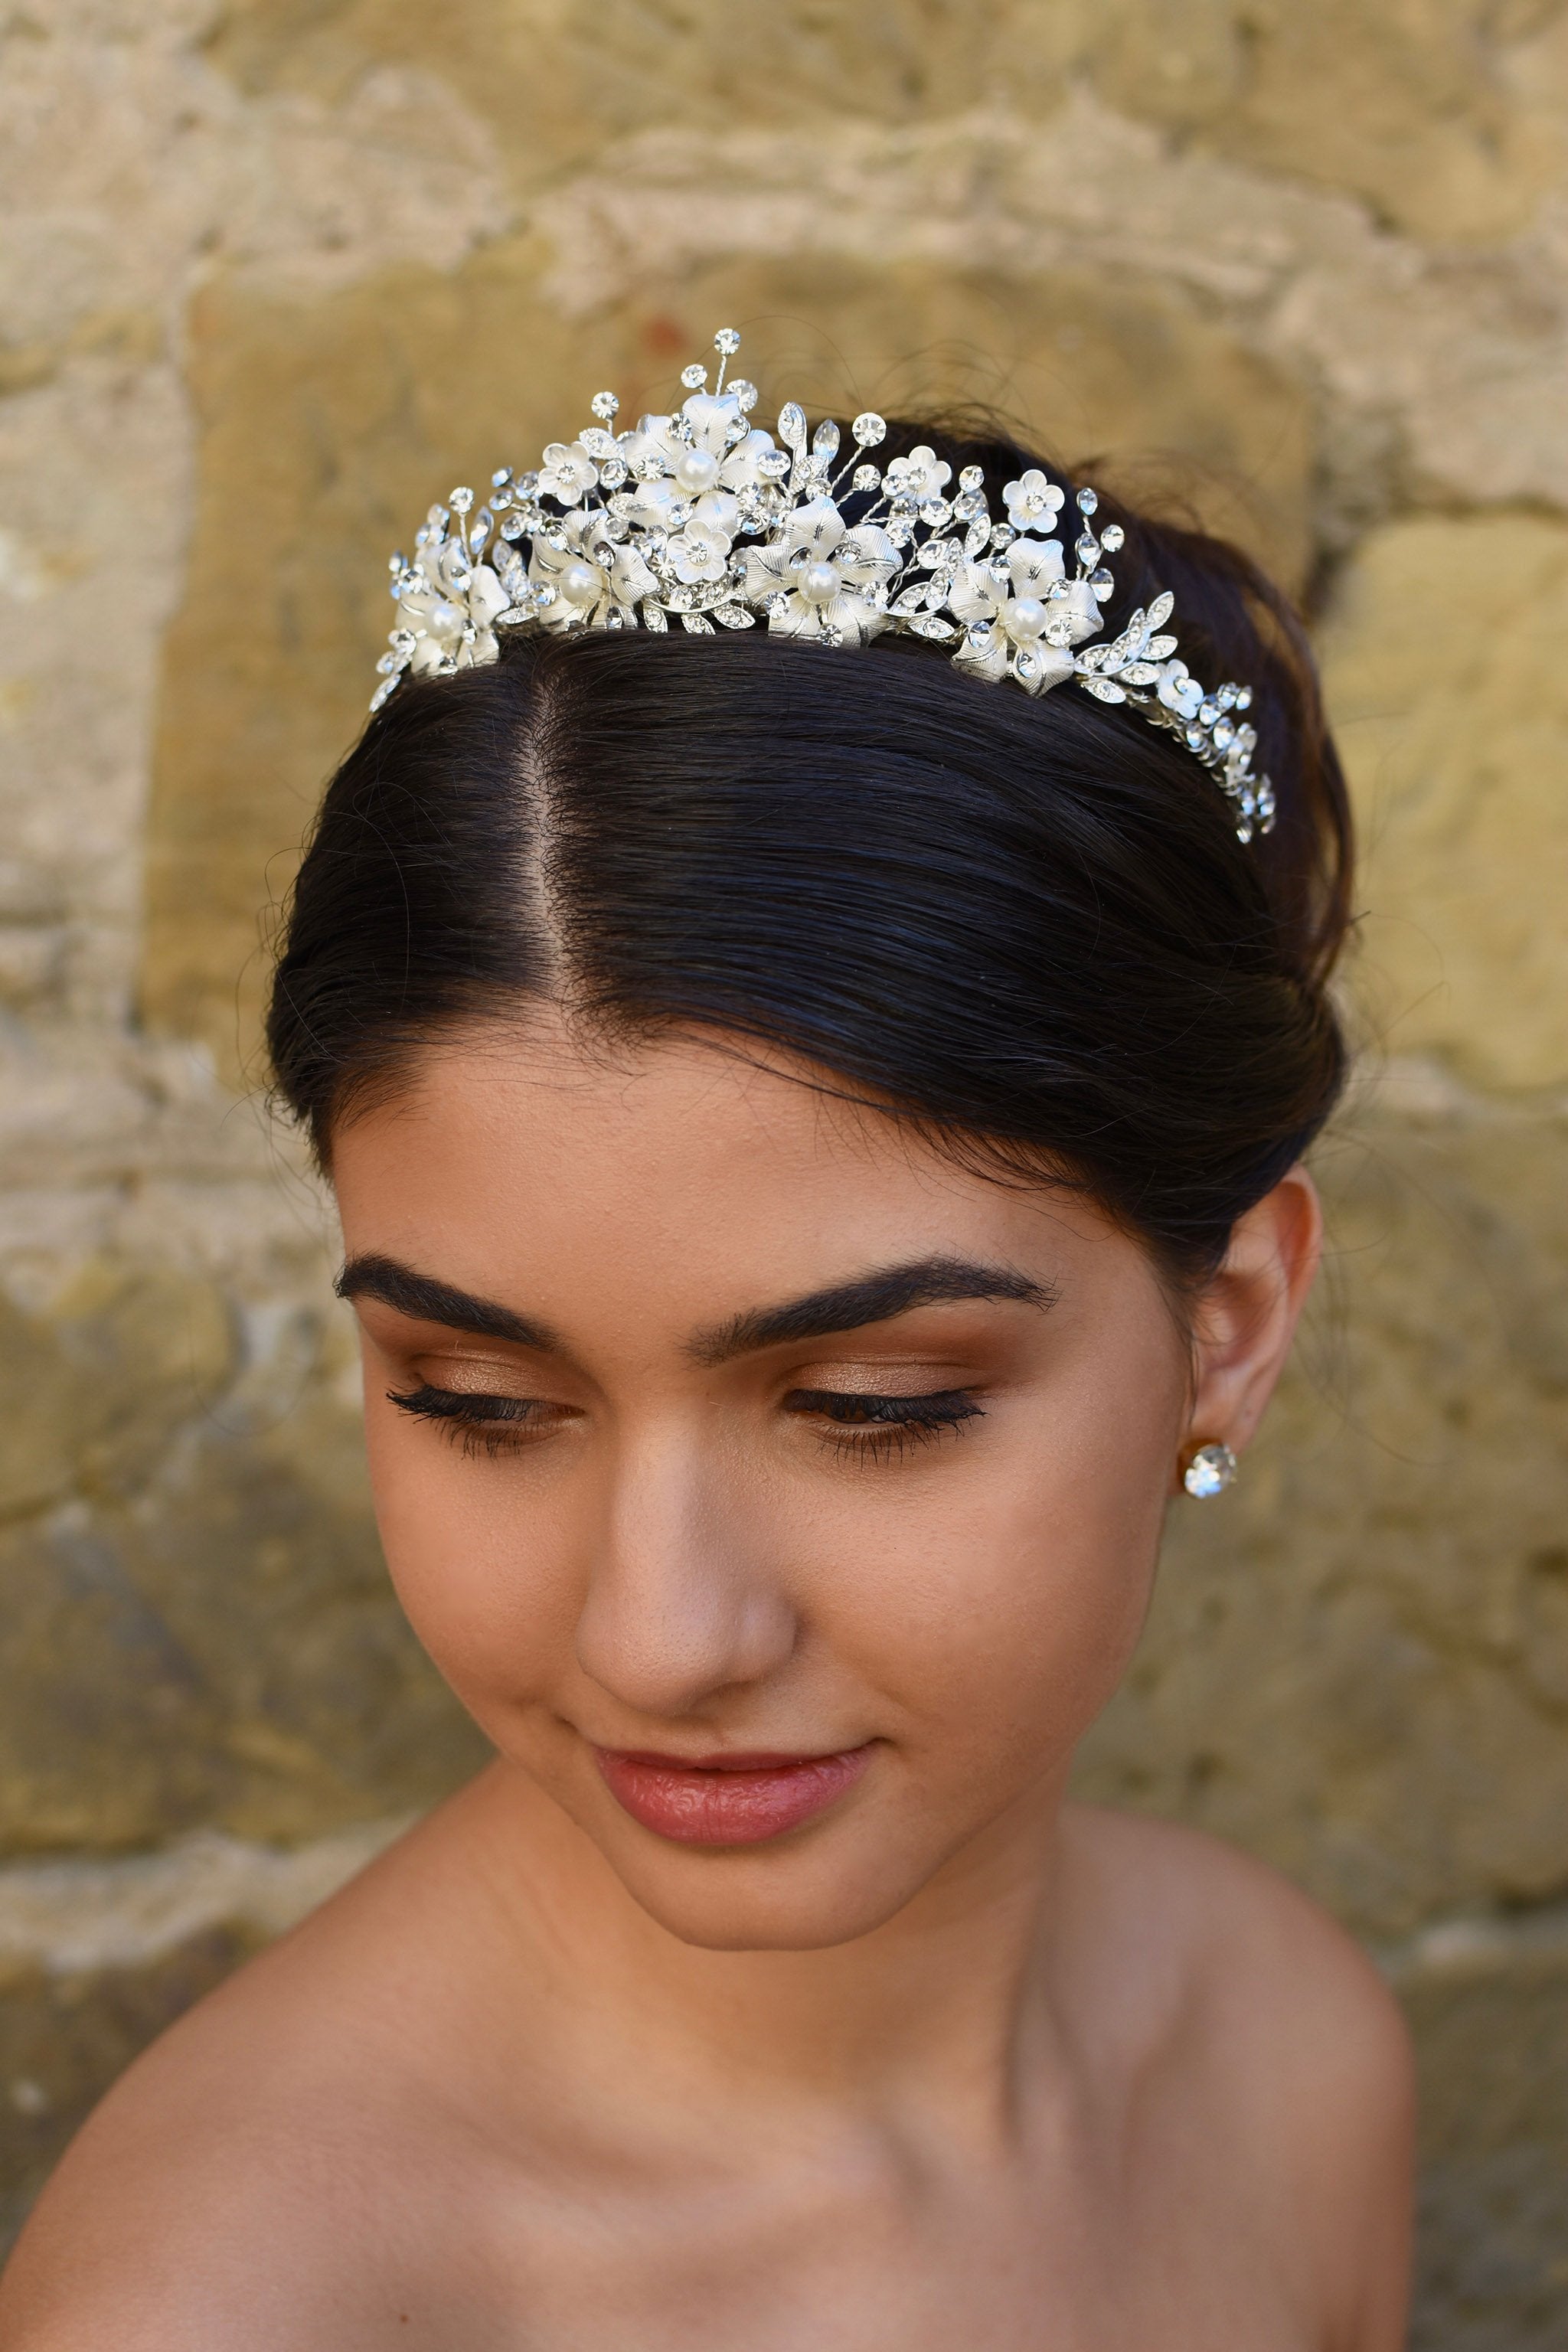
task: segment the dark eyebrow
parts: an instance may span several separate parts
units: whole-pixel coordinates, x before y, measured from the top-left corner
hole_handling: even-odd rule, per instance
[[[933,1257],[879,1269],[769,1308],[748,1310],[693,1337],[687,1349],[701,1365],[713,1366],[741,1354],[787,1342],[829,1337],[887,1320],[920,1307],[955,1300],[1010,1300],[1049,1309],[1058,1295],[1054,1287],[1005,1267],[946,1257]]]
[[[471,1335],[499,1339],[552,1353],[563,1353],[563,1342],[549,1327],[417,1272],[387,1256],[368,1255],[349,1259],[334,1285],[338,1296],[346,1299],[365,1297],[376,1299],[404,1315]]]

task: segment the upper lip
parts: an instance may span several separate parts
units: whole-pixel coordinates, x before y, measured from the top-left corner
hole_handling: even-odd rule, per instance
[[[679,1770],[732,1771],[779,1769],[827,1760],[854,1751],[852,1747],[813,1751],[765,1751],[723,1750],[691,1756],[603,1745],[600,1751],[620,1760],[658,1769]]]

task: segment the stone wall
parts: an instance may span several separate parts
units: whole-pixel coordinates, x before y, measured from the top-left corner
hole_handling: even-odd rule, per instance
[[[531,452],[609,381],[636,410],[725,321],[746,331],[748,368],[837,404],[988,400],[1027,418],[1059,454],[1191,507],[1266,554],[1313,613],[1369,849],[1352,998],[1366,1055],[1352,1110],[1319,1158],[1333,1215],[1331,1278],[1270,1430],[1222,1510],[1177,1515],[1161,1600],[1133,1676],[1084,1760],[1095,1791],[1196,1819],[1279,1861],[1375,1945],[1410,2002],[1426,2076],[1427,2221],[1417,2342],[1430,2352],[1545,2352],[1568,2341],[1568,7],[1555,0],[25,0],[0,9],[0,2217],[9,2228],[83,2108],[150,2032],[472,1764],[478,1748],[418,1656],[384,1590],[357,1459],[351,1339],[330,1297],[331,1211],[247,1092],[266,929],[321,777],[354,731],[386,614],[384,558],[447,484]]]

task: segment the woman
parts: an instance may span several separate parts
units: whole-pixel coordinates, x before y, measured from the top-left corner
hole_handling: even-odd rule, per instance
[[[614,404],[479,513],[458,493],[393,569],[400,611],[375,718],[331,784],[297,886],[270,1022],[277,1080],[336,1187],[363,1349],[370,1465],[388,1565],[415,1629],[498,1753],[480,1777],[163,2038],[103,2103],[46,2194],[0,2294],[5,2352],[408,2347],[540,2352],[1391,2352],[1403,2340],[1411,2095],[1403,2033],[1375,1976],[1328,1919],[1258,1865],[1186,1831],[1068,1804],[1070,1759],[1137,1642],[1170,1497],[1219,1494],[1263,1414],[1315,1269],[1320,1213],[1300,1158],[1334,1105],[1344,1057],[1325,984],[1345,925],[1349,822],[1306,651],[1284,603],[1234,550],[1077,495],[1070,573],[1059,480],[1006,440],[855,424],[852,457],[786,407],[775,439],[749,423],[754,394],[690,370],[683,409],[614,436]]]

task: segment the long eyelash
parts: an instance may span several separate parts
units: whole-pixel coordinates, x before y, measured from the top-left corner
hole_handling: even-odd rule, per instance
[[[983,1416],[984,1411],[969,1391],[957,1390],[903,1398],[831,1391],[795,1391],[788,1401],[795,1411],[813,1413],[844,1426],[822,1442],[841,1456],[851,1456],[862,1462],[887,1460],[959,1431],[965,1423]]]
[[[438,1423],[450,1442],[458,1445],[465,1457],[475,1458],[481,1454],[490,1459],[517,1451],[522,1440],[517,1433],[531,1422],[538,1410],[535,1400],[447,1391],[425,1382],[407,1393],[387,1391],[387,1400],[409,1414]]]

